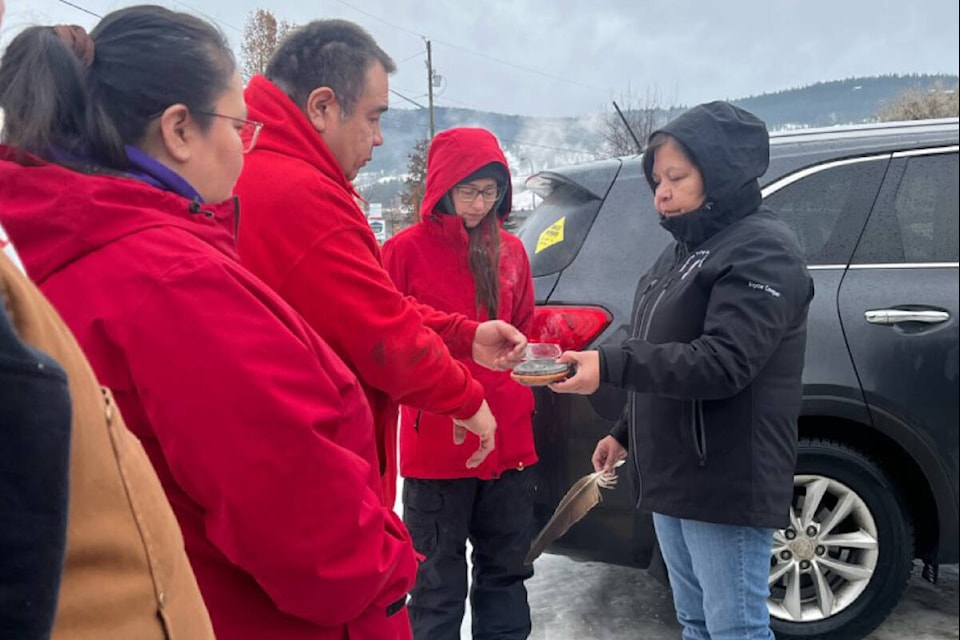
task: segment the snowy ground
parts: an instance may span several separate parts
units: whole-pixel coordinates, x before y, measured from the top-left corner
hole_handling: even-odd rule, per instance
[[[643,571],[599,563],[576,562],[561,556],[545,554],[535,562],[535,575],[527,584],[533,620],[532,640],[677,640],[681,635],[675,619],[669,591]],[[939,585],[932,585],[920,579],[918,564],[902,601],[891,616],[865,640],[960,640],[960,583],[957,564],[941,567]],[[469,607],[460,633],[463,640],[471,639]],[[397,512],[403,511],[398,499]]]
[[[677,640],[680,636],[668,590],[642,571],[597,563],[579,563],[560,556],[546,555],[537,560],[535,577],[528,582],[529,599],[533,616],[532,640]],[[958,607],[958,565],[941,567],[940,584],[932,585],[920,579],[918,565],[902,602],[881,627],[868,636],[868,640],[955,640],[960,638]],[[468,626],[461,637],[469,640]]]

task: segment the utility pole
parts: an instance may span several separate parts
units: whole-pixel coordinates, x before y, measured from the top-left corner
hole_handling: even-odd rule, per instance
[[[435,131],[434,111],[433,90],[434,74],[432,64],[431,42],[426,39],[426,46],[427,58],[426,63],[428,75],[428,94],[429,116],[429,121],[430,139],[434,139]]]

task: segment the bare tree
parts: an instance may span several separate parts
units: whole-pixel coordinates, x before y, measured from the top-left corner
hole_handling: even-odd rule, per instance
[[[295,28],[294,24],[285,20],[278,20],[271,11],[264,9],[258,9],[249,15],[243,33],[243,41],[241,45],[242,69],[245,79],[264,72],[271,57],[279,44],[288,33]]]
[[[603,117],[601,128],[601,134],[603,142],[603,152],[611,157],[616,157],[636,154],[640,151],[630,131],[635,135],[640,144],[644,144],[648,136],[661,124],[666,120],[667,111],[664,107],[658,90],[649,88],[641,99],[629,86],[615,102],[629,125],[629,130],[613,105]]]
[[[957,117],[960,112],[960,95],[958,91],[960,84],[948,89],[938,82],[927,90],[915,89],[909,89],[901,93],[878,112],[877,116],[880,121],[911,120],[916,120],[951,117]]]
[[[429,138],[423,138],[417,142],[408,157],[407,176],[404,180],[405,188],[401,196],[401,202],[407,218],[401,221],[402,226],[408,226],[414,223],[419,219],[421,203],[423,198],[426,178],[426,167],[427,155],[430,143]]]

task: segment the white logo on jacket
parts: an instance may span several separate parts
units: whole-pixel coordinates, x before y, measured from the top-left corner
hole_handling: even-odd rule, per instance
[[[748,288],[760,290],[765,292],[776,298],[780,298],[781,293],[769,285],[762,283],[754,282],[750,281],[752,282],[748,282]]]
[[[680,268],[681,278],[679,279],[683,280],[695,270],[701,267],[710,254],[710,250],[698,250],[690,255],[688,257]]]

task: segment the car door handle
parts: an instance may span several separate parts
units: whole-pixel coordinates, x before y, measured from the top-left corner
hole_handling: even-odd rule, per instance
[[[923,310],[880,309],[864,311],[865,318],[868,323],[882,325],[894,325],[909,322],[916,322],[930,324],[942,323],[950,319],[950,313],[943,311]]]

